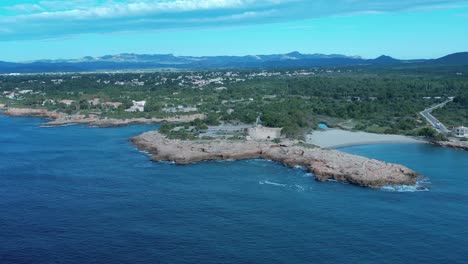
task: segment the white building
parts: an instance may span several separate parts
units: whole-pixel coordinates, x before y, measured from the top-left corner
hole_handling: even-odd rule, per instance
[[[55,105],[56,104],[54,100],[50,99],[47,99],[43,101],[42,106],[45,106],[46,104]]]
[[[22,94],[28,94],[29,92],[29,94],[33,93],[33,90],[22,90],[17,93]]]
[[[16,95],[14,92],[10,92],[12,93],[9,93],[5,96],[10,99],[14,99]]]
[[[128,109],[124,110],[127,112],[144,112],[144,108],[146,104],[146,101],[131,101],[133,102],[133,106]]]
[[[467,128],[463,126],[459,127],[457,127],[453,129],[453,136],[457,137],[458,138],[468,138],[468,128]]]

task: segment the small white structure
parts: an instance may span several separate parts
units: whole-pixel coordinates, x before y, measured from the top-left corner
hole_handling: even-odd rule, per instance
[[[468,138],[468,128],[467,128],[463,126],[459,127],[457,127],[453,129],[453,136],[457,137],[458,138]]]
[[[72,100],[64,99],[66,100],[61,100],[60,103],[64,104],[68,106],[69,106],[76,101]]]
[[[254,140],[272,140],[279,139],[281,136],[281,132],[282,128],[272,128],[260,126],[254,126],[256,127],[249,128],[248,131],[248,137],[249,137]]]
[[[43,101],[42,106],[45,106],[46,104],[55,105],[56,104],[54,100],[50,99],[47,99]]]
[[[144,108],[146,104],[146,101],[131,101],[133,102],[133,106],[128,109],[124,110],[127,112],[144,112]]]
[[[33,93],[33,90],[22,90],[17,93],[21,94],[29,94]]]

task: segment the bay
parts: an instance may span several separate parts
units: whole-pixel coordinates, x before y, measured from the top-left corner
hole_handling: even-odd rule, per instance
[[[424,189],[407,188],[374,190],[335,182],[320,183],[313,180],[314,176],[299,168],[291,169],[269,161],[251,160],[232,162],[209,162],[186,166],[178,166],[168,163],[151,162],[148,155],[137,150],[127,139],[159,126],[133,126],[118,128],[91,128],[80,125],[42,129],[38,125],[44,121],[36,118],[11,118],[0,115],[0,263],[393,263],[468,263],[468,229],[466,225],[468,217],[468,152],[417,144],[370,145],[343,148],[342,151],[406,165],[424,175]]]

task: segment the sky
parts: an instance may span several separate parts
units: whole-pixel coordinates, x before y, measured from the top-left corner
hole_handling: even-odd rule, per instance
[[[401,59],[436,58],[455,52],[468,51],[468,0],[268,0],[33,0],[0,0],[0,61],[26,61],[44,59],[75,58],[123,53],[188,55],[195,56],[273,54],[293,52],[355,55],[373,59],[383,54]]]

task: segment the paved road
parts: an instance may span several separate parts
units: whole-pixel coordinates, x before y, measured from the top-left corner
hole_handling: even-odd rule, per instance
[[[433,110],[444,107],[446,104],[453,101],[453,98],[451,98],[442,103],[439,104],[426,109],[420,113],[438,132],[443,133],[450,133],[451,131],[443,124],[431,114]]]

